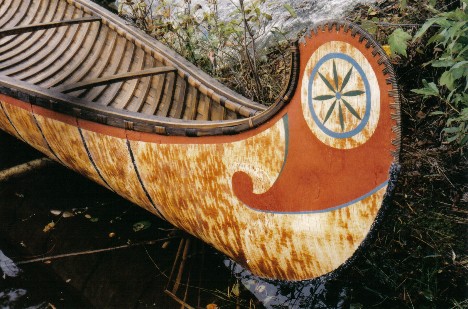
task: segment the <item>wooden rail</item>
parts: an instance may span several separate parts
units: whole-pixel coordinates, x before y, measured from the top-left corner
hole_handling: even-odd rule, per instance
[[[135,79],[144,77],[157,75],[176,71],[176,68],[169,66],[158,67],[134,72],[130,72],[118,74],[84,81],[73,84],[60,86],[55,88],[54,89],[60,92],[65,93],[73,92],[73,91],[86,89],[99,86]]]
[[[15,35],[30,32],[65,26],[90,22],[101,21],[101,17],[83,17],[81,18],[71,19],[41,23],[15,27],[7,29],[0,30],[0,38],[10,35]]]

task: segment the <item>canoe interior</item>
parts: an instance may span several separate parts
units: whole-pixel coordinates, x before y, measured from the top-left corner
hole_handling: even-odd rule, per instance
[[[20,83],[29,90],[36,89],[58,101],[73,102],[80,102],[89,107],[110,112],[114,115],[132,116],[148,119],[164,119],[163,122],[170,123],[176,120],[199,123],[212,122],[226,122],[248,118],[261,113],[266,107],[251,101],[230,90],[198,70],[174,53],[156,42],[150,42],[146,36],[140,33],[135,37],[135,30],[119,20],[120,24],[114,22],[111,15],[94,5],[79,1],[51,0],[3,0],[0,7],[0,75]],[[139,76],[139,73],[156,68],[170,68],[168,70],[150,75]],[[119,81],[104,82],[110,78],[125,74],[127,78]],[[81,89],[69,92],[69,88],[77,84],[89,84]]]

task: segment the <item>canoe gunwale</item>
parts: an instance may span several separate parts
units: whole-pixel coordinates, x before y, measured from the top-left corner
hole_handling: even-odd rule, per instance
[[[13,98],[63,114],[77,117],[81,119],[129,130],[140,132],[168,135],[195,137],[200,136],[231,135],[240,133],[259,126],[272,118],[290,101],[296,89],[299,73],[299,59],[297,43],[294,43],[291,54],[291,68],[289,81],[287,86],[275,104],[265,111],[251,115],[247,118],[233,120],[211,121],[188,120],[150,115],[118,109],[108,106],[92,104],[85,100],[62,93],[53,89],[47,89],[0,74],[0,93]]]

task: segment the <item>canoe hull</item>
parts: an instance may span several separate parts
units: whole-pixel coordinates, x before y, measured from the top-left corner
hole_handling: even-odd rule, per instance
[[[283,94],[271,108],[265,111],[252,109],[257,106],[237,97],[218,85],[209,90],[210,82],[203,74],[187,74],[193,68],[175,56],[167,63],[178,72],[177,79],[186,86],[173,86],[173,94],[185,87],[195,87],[185,95],[165,95],[168,107],[171,99],[180,98],[181,106],[203,95],[203,117],[213,113],[210,107],[225,108],[243,119],[229,120],[222,116],[219,120],[175,119],[114,109],[73,97],[5,75],[0,77],[0,128],[24,141],[54,160],[102,185],[154,214],[210,244],[259,276],[287,280],[305,280],[333,273],[353,259],[371,238],[386,209],[397,174],[400,133],[398,92],[391,67],[383,52],[373,40],[356,27],[346,23],[326,23],[310,32],[292,53],[291,78]],[[149,39],[129,40],[148,49],[147,57],[156,54]],[[132,35],[119,28],[120,21],[113,26],[123,34]]]
[[[264,277],[299,280],[317,277],[335,270],[353,256],[372,228],[383,202],[388,186],[388,169],[384,171],[386,181],[370,187],[367,193],[341,207],[318,211],[310,210],[291,211],[290,205],[283,205],[283,209],[272,211],[256,209],[243,202],[234,188],[235,174],[241,172],[250,176],[252,193],[261,194],[267,192],[279,181],[288,160],[295,160],[288,152],[294,142],[290,140],[297,132],[294,123],[301,120],[303,111],[299,98],[294,98],[289,106],[264,126],[233,136],[200,137],[196,138],[167,136],[122,129],[92,122],[56,112],[0,94],[0,128],[22,139],[51,158],[80,173],[210,244],[246,267],[256,274]],[[386,166],[390,167],[393,158],[391,154],[392,147],[388,141],[387,149],[381,150],[387,158]],[[313,183],[305,183],[304,190],[316,195]],[[391,109],[388,105],[381,108],[389,113]],[[304,150],[308,146],[301,140]]]

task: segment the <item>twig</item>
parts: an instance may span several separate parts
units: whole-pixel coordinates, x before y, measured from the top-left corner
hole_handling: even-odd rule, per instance
[[[253,77],[256,85],[256,91],[258,97],[262,96],[260,94],[262,87],[260,80],[257,73],[256,60],[255,58],[256,54],[255,49],[255,45],[252,31],[249,25],[246,17],[244,4],[244,0],[239,0],[240,8],[242,15],[244,27],[244,47],[247,60],[252,72]],[[252,40],[252,50],[254,54],[253,56],[250,55],[249,50],[249,42],[247,42],[247,34],[248,32]]]
[[[159,239],[157,240],[145,241],[132,244],[127,244],[119,246],[108,248],[99,249],[93,250],[89,250],[58,255],[39,258],[15,262],[15,264],[19,265],[45,261],[52,260],[69,257],[99,253],[117,250],[121,249],[125,249],[137,246],[148,245],[152,245],[160,242],[170,240],[178,237],[170,237],[168,238]]]
[[[367,22],[382,26],[389,27],[419,27],[423,25],[424,24],[406,23],[398,23],[380,22],[370,20],[366,20],[366,24]],[[434,28],[440,28],[440,25],[434,24],[430,26]]]
[[[178,273],[172,291],[174,294],[176,293],[180,285],[183,272],[187,258],[188,251],[190,246],[190,238],[187,238],[185,244],[181,261],[181,264],[180,264]]]
[[[188,309],[195,309],[195,308],[186,303],[179,298],[171,292],[167,290],[163,291],[177,302],[183,306]]]
[[[32,171],[40,169],[48,166],[53,164],[53,161],[48,158],[44,157],[39,159],[33,160],[26,163],[15,166],[5,170],[0,171],[0,182],[4,182],[16,177],[19,177]]]

